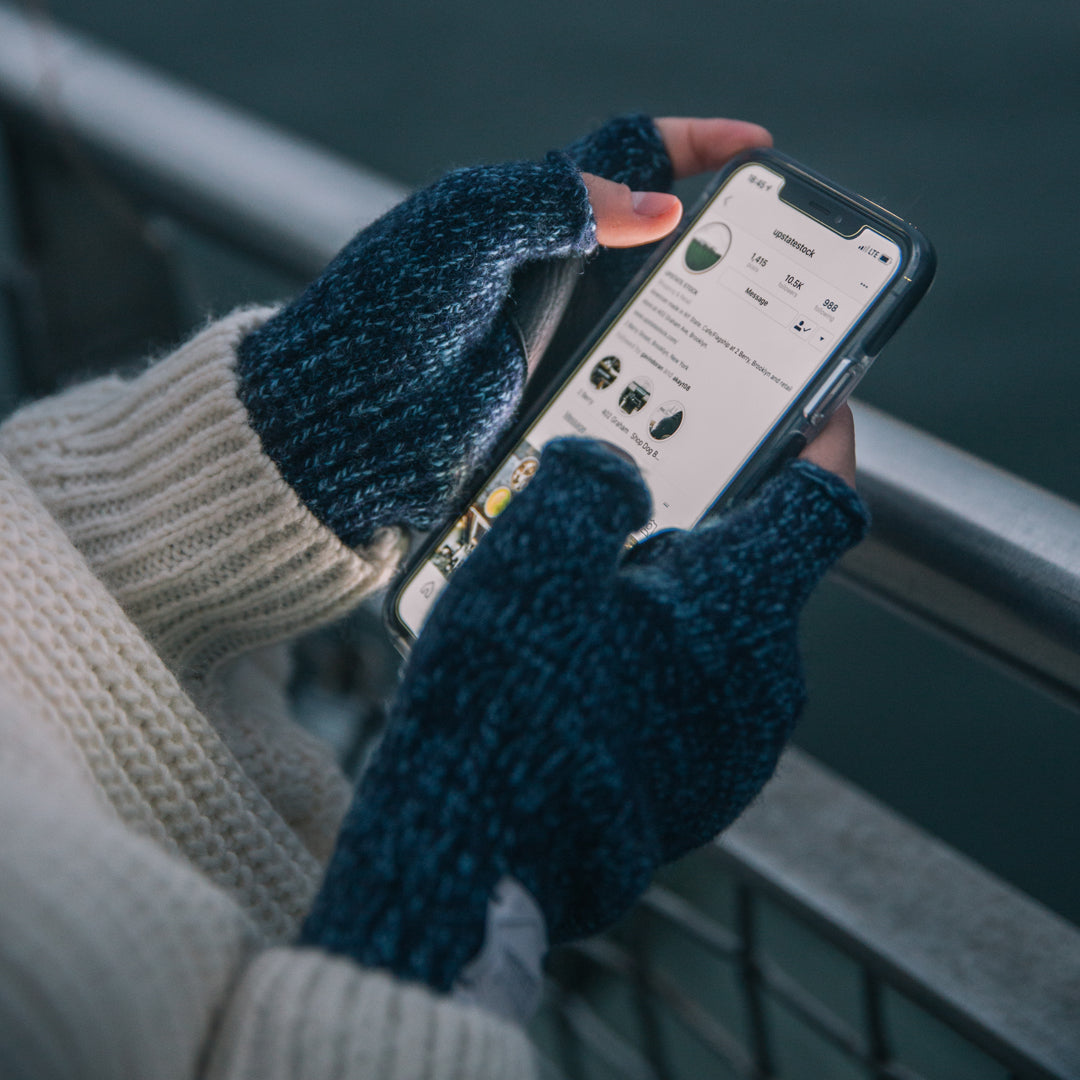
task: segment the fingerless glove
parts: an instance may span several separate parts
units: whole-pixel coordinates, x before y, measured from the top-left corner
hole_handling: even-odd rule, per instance
[[[649,497],[636,467],[599,443],[561,439],[546,446],[537,475],[451,579],[414,647],[383,743],[345,820],[335,855],[303,933],[303,941],[447,990],[480,943],[487,900],[499,879],[513,877],[538,900],[554,943],[596,931],[614,921],[642,893],[656,867],[711,839],[736,817],[769,777],[805,699],[795,634],[798,612],[825,570],[868,526],[859,496],[838,478],[806,462],[789,465],[751,501],[695,530],[665,532],[623,555],[625,538],[649,518]]]
[[[644,116],[618,119],[541,162],[524,162],[458,170],[405,201],[352,240],[301,296],[241,342],[237,359],[239,393],[265,450],[310,510],[348,545],[364,544],[381,526],[401,524],[424,529],[441,519],[512,419],[521,397],[526,369],[521,344],[506,311],[513,273],[530,262],[587,254],[596,248],[595,224],[579,168],[641,186],[670,182],[670,165],[655,127]],[[612,264],[603,279],[628,278],[631,268]],[[594,318],[596,303],[586,304],[578,320]]]

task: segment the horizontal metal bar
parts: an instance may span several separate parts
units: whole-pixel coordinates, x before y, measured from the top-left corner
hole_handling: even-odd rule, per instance
[[[149,69],[0,3],[0,108],[65,144],[73,143],[110,174],[163,207],[235,245],[303,276],[315,273],[357,229],[404,196],[406,189]],[[840,576],[872,596],[974,647],[1073,706],[1080,709],[1080,509],[868,407],[858,405],[859,479],[876,518],[872,536],[843,562]]]
[[[874,521],[870,537],[842,561],[839,574],[861,590],[998,661],[1072,707],[1080,709],[1080,507],[865,405],[855,404],[860,490],[871,505]]]
[[[648,971],[646,977],[647,988],[654,1000],[664,1005],[685,1030],[696,1039],[698,1043],[740,1076],[749,1077],[758,1075],[753,1060],[737,1038],[701,1003],[683,991],[674,979],[654,968]],[[628,982],[633,982],[639,977],[638,956],[607,938],[594,938],[575,943],[573,950],[609,972]]]
[[[719,849],[729,864],[896,982],[1028,1076],[1080,1076],[1080,933],[794,753],[763,799],[726,835]],[[303,276],[315,273],[353,233],[406,194],[403,188],[139,65],[0,4],[0,110],[61,145],[73,145],[103,170],[152,202],[234,245]],[[876,516],[873,536],[843,562],[841,574],[859,588],[998,659],[1075,706],[1080,698],[1080,509],[863,405],[858,411],[861,486]]]
[[[164,207],[240,248],[305,277],[315,274],[355,232],[405,196],[407,189],[336,155],[303,142],[256,118],[39,18],[31,17],[6,4],[0,4],[0,109],[88,155],[100,167]]]
[[[1022,1076],[1060,1079],[1080,1077],[1080,930],[909,823],[796,750],[789,750],[765,792],[713,847],[729,871],[754,885],[926,1009]]]
[[[661,1080],[652,1066],[637,1048],[631,1045],[601,1017],[596,1012],[585,998],[574,992],[567,992],[559,984],[549,981],[546,988],[548,1003],[581,1043],[617,1075],[627,1080]]]
[[[639,902],[641,907],[663,920],[678,927],[708,951],[723,959],[733,961],[740,958],[743,946],[737,935],[702,912],[691,902],[668,888],[654,884],[643,896]]]

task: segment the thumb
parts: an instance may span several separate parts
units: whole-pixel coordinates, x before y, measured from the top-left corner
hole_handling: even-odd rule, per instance
[[[581,173],[582,179],[587,189],[596,224],[596,236],[599,244],[609,247],[631,247],[656,241],[670,233],[682,218],[682,204],[676,196],[657,192],[634,192],[626,185],[610,181],[589,173]]]

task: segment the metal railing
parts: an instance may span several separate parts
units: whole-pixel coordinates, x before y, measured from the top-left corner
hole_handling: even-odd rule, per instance
[[[863,1075],[886,1080],[917,1080],[921,1076],[1080,1077],[1080,934],[1071,926],[845,783],[798,751],[787,752],[779,779],[717,843],[692,856],[681,877],[707,881],[710,896],[683,897],[668,884],[655,885],[626,924],[604,939],[568,950],[553,995],[560,1009],[541,1024],[540,1041],[562,1059],[566,1075],[591,1075],[590,1059],[631,1077],[734,1075],[740,1077]],[[802,1031],[802,1068],[791,1068],[792,1029]],[[696,1048],[692,1072],[674,1064],[688,1043]],[[952,1044],[926,1022],[932,1017],[958,1036]],[[622,1017],[613,1001],[615,984],[623,989]],[[574,1037],[560,1044],[560,1030]]]
[[[843,560],[841,574],[878,602],[883,602],[942,631],[1072,707],[1080,709],[1080,507],[864,405],[856,404],[860,489],[874,513],[872,536]]]
[[[719,842],[694,857],[706,894],[684,881],[652,891],[626,926],[555,959],[553,990],[537,1038],[568,1076],[617,1075],[648,1077],[807,1075],[784,1058],[802,1038],[827,1049],[848,1073],[896,1078],[920,1076],[919,1054],[903,1041],[904,1017],[913,1009],[986,1056],[987,1076],[1080,1077],[1080,932],[793,750],[763,797]],[[15,155],[45,149],[59,165],[115,185],[140,213],[161,214],[302,279],[316,272],[352,234],[404,195],[403,188],[143,67],[0,3],[0,111]],[[859,483],[875,514],[872,537],[844,560],[838,574],[869,597],[952,637],[1075,708],[1080,708],[1080,508],[866,406],[858,406]],[[848,967],[847,990],[819,986],[823,950]],[[708,975],[670,966],[677,939],[711,964]],[[726,913],[708,912],[721,895],[732,898]],[[779,938],[765,931],[779,920],[788,928]]]

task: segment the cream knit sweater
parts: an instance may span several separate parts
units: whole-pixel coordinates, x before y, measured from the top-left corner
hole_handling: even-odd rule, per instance
[[[306,510],[262,451],[234,391],[233,348],[268,311],[240,312],[215,324],[134,379],[100,379],[26,408],[0,426],[0,1074],[8,1078],[373,1077],[520,1077],[534,1074],[533,1054],[522,1031],[488,1014],[317,951],[289,947],[317,886],[350,792],[325,749],[286,719],[280,642],[339,616],[388,579],[404,543],[389,529],[364,551],[349,551]]]

